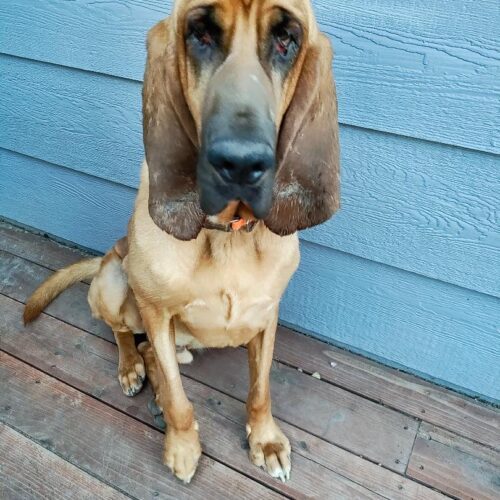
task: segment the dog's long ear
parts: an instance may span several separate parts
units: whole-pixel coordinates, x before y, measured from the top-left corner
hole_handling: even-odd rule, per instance
[[[318,44],[307,49],[300,76],[290,105],[285,115],[280,129],[277,154],[278,168],[273,194],[273,203],[269,216],[264,220],[267,227],[275,233],[283,236],[318,224],[328,219],[340,206],[338,125],[336,96],[331,67],[333,54],[329,39],[321,34]]]
[[[168,233],[181,240],[189,240],[195,238],[201,229],[204,217],[200,207],[196,184],[197,141],[196,129],[182,90],[177,57],[176,36],[169,19],[159,23],[151,29],[148,35],[147,49],[148,53],[143,88],[143,135],[146,159],[149,171],[149,213],[156,225]]]

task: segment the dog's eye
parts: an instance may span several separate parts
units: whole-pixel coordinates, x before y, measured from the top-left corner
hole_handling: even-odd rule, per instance
[[[287,55],[288,49],[291,43],[295,43],[293,36],[284,28],[280,28],[279,33],[278,31],[275,35],[276,50],[283,56]]]
[[[218,45],[221,34],[221,30],[214,19],[213,9],[201,8],[192,12],[187,19],[186,38],[186,42],[193,48],[198,50],[198,55]]]
[[[277,63],[281,64],[286,63],[288,64],[292,62],[299,51],[302,34],[302,29],[299,23],[292,18],[288,14],[283,14],[281,20],[272,28],[271,33],[273,52],[273,60]]]
[[[193,28],[193,35],[199,43],[203,46],[207,46],[212,44],[214,40],[207,27],[203,22],[198,22]]]

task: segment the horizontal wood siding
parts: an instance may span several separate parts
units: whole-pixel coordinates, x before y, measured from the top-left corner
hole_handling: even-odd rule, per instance
[[[500,120],[498,105],[500,57],[498,51],[498,27],[500,17],[497,0],[378,0],[372,3],[361,0],[313,0],[320,26],[333,40],[336,52],[335,66],[339,93],[340,120],[344,123],[498,153],[500,146]],[[126,0],[115,2],[89,0],[38,2],[30,0],[11,0],[0,3],[0,17],[3,21],[3,35],[0,39],[0,52],[141,81],[144,68],[144,35],[147,29],[164,17],[171,7],[172,0]]]
[[[128,220],[132,212],[136,190],[131,188],[67,169],[19,154],[0,149],[0,163],[2,167],[2,174],[0,178],[0,212],[3,216],[79,244],[88,248],[105,252],[113,241],[125,235]]]
[[[500,14],[497,0],[424,0],[420,1],[382,0],[368,4],[360,0],[314,1],[321,28],[331,37],[337,54],[334,63],[339,97],[342,156],[342,211],[325,225],[302,233],[302,264],[282,302],[281,321],[299,329],[487,399],[500,399],[500,341],[497,328],[500,323],[500,239],[499,172],[500,132],[498,29]],[[0,215],[101,252],[123,233],[132,208],[142,155],[140,95],[144,61],[144,40],[147,29],[166,15],[172,4],[166,0],[126,0],[115,2],[83,0],[39,2],[11,0],[0,5]]]
[[[499,163],[496,155],[347,126],[341,126],[342,163],[342,211],[324,226],[302,233],[303,239],[500,297],[500,282],[496,275],[500,243],[500,208],[496,200],[500,189]],[[0,69],[9,93],[0,112],[0,124],[5,123],[0,139],[1,147],[132,187],[138,184],[140,165],[143,156],[140,83],[12,57],[0,55]],[[470,272],[462,272],[471,266]]]

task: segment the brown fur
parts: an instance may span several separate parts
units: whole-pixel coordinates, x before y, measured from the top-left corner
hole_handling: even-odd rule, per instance
[[[95,275],[87,297],[94,316],[103,319],[113,330],[119,349],[119,380],[126,395],[134,395],[140,388],[147,372],[167,424],[163,460],[179,478],[189,483],[196,469],[201,450],[193,408],[182,387],[178,363],[192,358],[186,349],[248,345],[250,387],[247,402],[247,428],[251,461],[284,481],[290,475],[290,444],[272,417],[269,380],[277,322],[279,301],[300,259],[296,230],[319,223],[329,217],[339,206],[337,109],[331,72],[331,49],[326,38],[319,33],[308,0],[218,0],[214,2],[228,36],[224,43],[231,52],[230,65],[217,73],[217,78],[199,77],[186,56],[181,32],[188,11],[203,4],[201,0],[177,0],[172,16],[156,25],[148,35],[148,56],[143,93],[144,139],[146,155],[134,211],[126,235],[101,259],[82,262],[58,272],[38,289],[28,303],[24,319],[31,320],[59,293],[76,280]],[[211,85],[224,85],[228,70],[235,76],[249,71],[265,85],[279,132],[278,155],[279,166],[274,191],[273,207],[267,219],[258,222],[252,232],[227,233],[202,228],[204,216],[199,205],[194,164],[198,153],[202,105],[211,99]],[[278,6],[288,10],[303,24],[304,40],[295,64],[284,81],[266,75],[257,56],[265,45],[262,39]],[[236,211],[250,217],[240,204],[230,204],[217,218],[220,223],[231,219]],[[149,340],[136,348],[132,335],[146,330]]]

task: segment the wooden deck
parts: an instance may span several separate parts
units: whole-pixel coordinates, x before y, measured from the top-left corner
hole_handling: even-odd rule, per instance
[[[173,478],[161,463],[162,433],[155,426],[146,406],[151,394],[148,386],[134,398],[123,396],[116,377],[117,353],[111,331],[103,324],[91,319],[86,300],[88,284],[82,282],[62,294],[38,321],[24,329],[21,322],[23,303],[32,290],[51,272],[81,258],[84,253],[0,223],[0,395],[1,498],[276,498],[373,498],[428,499],[450,497],[482,499],[500,499],[500,411],[476,401],[285,329],[279,331],[272,374],[273,411],[293,445],[292,479],[284,485],[250,464],[246,449],[244,404],[247,388],[246,349],[208,350],[196,355],[193,364],[182,368],[185,389],[195,406],[204,452],[197,474],[188,487]],[[310,376],[317,371],[322,379]]]

